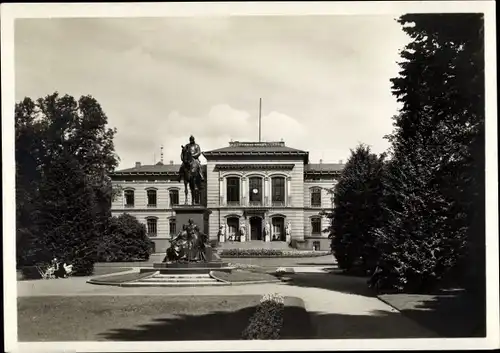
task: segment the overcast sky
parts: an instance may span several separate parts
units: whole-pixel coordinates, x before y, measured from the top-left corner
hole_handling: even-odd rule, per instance
[[[351,149],[361,142],[371,145],[374,152],[383,152],[389,145],[382,137],[392,131],[391,117],[397,112],[398,105],[390,90],[390,79],[398,74],[399,52],[409,40],[393,16],[307,16],[200,18],[42,19],[16,20],[15,32],[16,101],[28,96],[36,98],[58,91],[76,96],[90,94],[99,101],[108,117],[110,126],[118,129],[114,145],[121,160],[119,168],[132,167],[136,161],[151,164],[160,159],[160,146],[164,144],[164,161],[174,160],[178,164],[180,146],[193,134],[204,151],[227,146],[230,140],[258,141],[258,99],[263,98],[262,113],[262,140],[267,141],[284,140],[288,146],[309,151],[311,162],[336,162],[347,159]]]

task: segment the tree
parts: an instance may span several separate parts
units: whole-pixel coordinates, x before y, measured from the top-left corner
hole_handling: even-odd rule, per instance
[[[378,156],[370,151],[370,147],[360,144],[355,150],[351,150],[351,155],[344,168],[334,191],[334,208],[331,218],[330,237],[332,241],[331,246],[340,268],[348,271],[358,269],[365,273],[374,269],[377,261],[377,252],[375,246],[375,240],[372,230],[380,226],[382,221],[382,211],[380,207],[380,202],[383,194],[382,181],[385,155]],[[361,263],[357,264],[360,259]]]
[[[135,217],[128,214],[121,215],[110,219],[106,233],[99,243],[98,252],[99,260],[105,262],[116,262],[133,261],[138,259],[145,260],[149,259],[152,249],[152,242],[147,235],[146,229],[145,225],[139,222]]]
[[[384,209],[386,222],[375,232],[381,257],[379,263],[381,270],[378,285],[392,290],[409,291],[421,291],[434,288],[464,261],[467,251],[467,237],[472,234],[470,225],[473,219],[478,219],[476,209],[482,209],[480,200],[482,176],[474,176],[472,170],[484,169],[484,147],[481,142],[484,131],[484,76],[483,21],[481,14],[412,14],[403,16],[398,20],[412,40],[401,53],[402,61],[399,65],[402,69],[397,78],[392,79],[393,93],[403,105],[399,113],[394,119],[395,129],[389,137],[392,159],[388,166],[385,185]]]
[[[46,231],[72,234],[77,229],[88,230],[87,226],[91,224],[94,230],[88,234],[96,237],[105,231],[107,221],[110,216],[110,206],[113,193],[108,175],[117,166],[118,158],[114,152],[113,138],[116,130],[107,128],[107,117],[96,100],[90,96],[82,96],[78,101],[68,95],[60,96],[57,92],[34,101],[28,97],[16,104],[15,112],[16,148],[16,175],[17,255],[18,265],[30,265],[46,259],[47,252],[58,252],[70,256],[66,251],[66,240],[55,238],[51,240]],[[56,223],[58,230],[50,231],[51,214],[57,214],[68,224]],[[66,197],[73,198],[74,207],[66,208],[72,205]],[[88,223],[87,215],[93,217],[93,221]]]
[[[64,154],[58,157],[57,163],[52,163],[51,169],[45,173],[40,186],[38,203],[36,206],[39,211],[36,220],[39,233],[37,238],[38,260],[44,262],[49,262],[52,258],[56,257],[62,261],[73,264],[74,275],[88,275],[92,273],[95,260],[95,251],[100,232],[93,190],[87,180],[88,178],[79,167],[78,161],[68,154]]]

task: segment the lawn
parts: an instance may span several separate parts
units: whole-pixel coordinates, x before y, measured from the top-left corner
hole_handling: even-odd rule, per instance
[[[184,297],[162,296],[128,296],[24,297],[18,298],[18,325],[19,341],[131,341],[208,340],[238,340],[260,300],[260,296],[242,296],[194,296]],[[295,298],[287,298],[284,316],[286,321],[282,332],[283,338],[301,338],[305,335],[312,338],[309,316],[303,307],[302,299]],[[302,315],[301,330],[297,328],[295,319],[298,315]]]
[[[143,278],[148,277],[153,275],[153,272],[148,272],[142,273],[138,272],[127,273],[123,274],[119,274],[113,275],[113,274],[99,278],[93,278],[92,277],[91,282],[98,283],[123,283],[136,280]]]
[[[240,270],[236,270],[229,273],[221,271],[212,271],[213,276],[218,279],[233,283],[252,282],[281,282],[278,278],[270,274],[265,273],[253,272]]]
[[[98,267],[94,267],[93,277],[94,276],[98,276],[110,274],[115,273],[128,271],[132,269],[133,268],[115,268],[117,267],[112,268]]]
[[[486,337],[486,307],[484,298],[480,298],[467,294],[465,290],[443,290],[435,294],[390,294],[380,295],[379,298],[399,311],[404,315],[424,326],[436,332],[443,337]]]

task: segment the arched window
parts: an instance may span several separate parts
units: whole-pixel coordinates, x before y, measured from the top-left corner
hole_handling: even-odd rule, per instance
[[[147,192],[147,207],[156,207],[157,205],[157,191],[154,189],[148,189]]]
[[[169,221],[169,235],[173,237],[174,236],[175,236],[177,232],[176,227],[176,219],[174,218],[170,218]]]
[[[228,177],[227,180],[227,204],[230,205],[239,205],[240,199],[240,178],[238,177]]]
[[[321,207],[321,189],[318,187],[316,187],[311,189],[311,207]]]
[[[134,207],[134,190],[128,189],[126,190],[124,190],[125,206],[125,207],[129,208]]]
[[[157,219],[155,218],[148,218],[147,221],[147,232],[148,236],[153,237],[157,236]]]
[[[179,190],[175,189],[171,189],[169,190],[170,206],[174,206],[179,204]]]
[[[260,177],[250,177],[249,180],[249,197],[250,205],[262,205],[263,186],[262,178]]]
[[[280,176],[276,177],[272,177],[272,205],[275,206],[284,206],[285,202],[285,178]]]
[[[321,218],[319,217],[315,217],[311,218],[311,233],[314,235],[320,235],[321,233]]]

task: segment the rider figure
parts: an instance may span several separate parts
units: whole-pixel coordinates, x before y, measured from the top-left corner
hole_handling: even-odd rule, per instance
[[[182,178],[184,169],[184,162],[188,162],[183,159],[184,155],[184,151],[185,149],[189,149],[193,158],[193,159],[197,166],[197,170],[199,174],[200,180],[202,182],[204,181],[204,177],[202,173],[201,166],[201,164],[199,160],[199,156],[201,155],[201,149],[199,145],[195,143],[195,138],[191,135],[189,139],[190,140],[189,144],[185,145],[181,153],[181,158],[182,162],[181,166],[179,170],[179,176],[178,181],[180,182]]]

